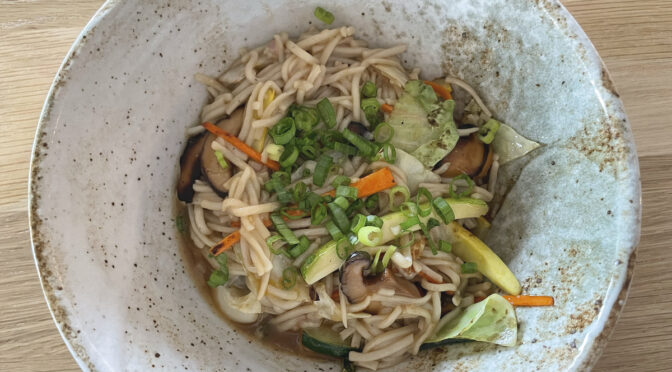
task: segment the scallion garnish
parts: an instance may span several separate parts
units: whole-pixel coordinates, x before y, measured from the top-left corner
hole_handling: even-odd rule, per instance
[[[398,211],[402,203],[407,202],[410,198],[410,193],[407,187],[399,185],[389,189],[388,191],[390,207],[391,211]]]
[[[439,249],[444,252],[446,253],[450,253],[452,249],[452,245],[449,242],[442,240],[439,243]]]
[[[224,270],[221,269],[215,270],[211,273],[207,282],[208,285],[213,288],[226,284],[228,280],[229,273],[228,272],[228,267]],[[222,256],[224,255],[219,255]]]
[[[442,220],[446,224],[452,222],[455,218],[454,212],[449,204],[441,197],[436,197],[432,202],[432,204],[436,213]]]
[[[296,184],[292,190],[292,192],[294,199],[298,201],[303,199],[305,195],[307,190],[307,185],[303,182],[301,181]]]
[[[270,218],[278,233],[280,233],[287,243],[293,245],[300,243],[298,239],[292,231],[286,224],[282,217],[279,213],[271,213]]]
[[[284,168],[290,167],[295,163],[299,156],[299,152],[295,145],[289,145],[285,146],[285,149],[281,155],[279,161],[280,165]]]
[[[329,25],[333,23],[334,19],[334,15],[330,12],[321,7],[316,7],[314,11],[314,16],[321,21]]]
[[[338,201],[340,201],[339,198],[347,202],[346,198],[338,197],[332,202],[327,204],[327,206],[331,214],[333,221],[339,229],[343,232],[347,232],[350,227],[350,223],[347,217],[345,210]]]
[[[334,222],[334,221],[330,220],[325,223],[325,226],[333,240],[338,240],[344,237],[343,233]]]
[[[273,139],[274,143],[278,145],[284,145],[290,142],[295,136],[296,128],[294,119],[290,117],[286,117],[277,122],[271,129],[269,133]]]
[[[286,190],[282,189],[277,192],[277,198],[280,203],[285,204],[291,203],[295,202],[294,198],[291,192],[290,192]]]
[[[356,147],[363,156],[370,157],[376,154],[377,150],[376,145],[359,135],[354,133],[346,128],[343,132],[343,137]]]
[[[335,142],[333,146],[334,150],[335,150],[346,155],[356,155],[358,150],[356,148],[346,144],[339,142]]]
[[[351,183],[351,179],[349,177],[341,175],[337,175],[334,179],[331,184],[334,189],[336,189],[340,186],[347,186]]]
[[[298,271],[295,266],[291,266],[283,270],[282,277],[282,287],[287,290],[293,288],[295,285],[297,280],[298,272]]]
[[[415,216],[419,214],[419,208],[417,204],[413,202],[403,202],[400,207],[400,211],[407,217]]]
[[[397,157],[396,149],[394,145],[390,143],[384,143],[382,146],[382,151],[383,157],[385,161],[392,164],[396,162],[396,155]]]
[[[348,238],[347,237],[343,237],[339,239],[337,239],[336,246],[336,250],[337,256],[341,259],[346,259],[350,252],[350,250],[352,246]]]
[[[405,221],[400,224],[401,229],[404,231],[408,230],[413,227],[421,223],[418,217],[419,216],[411,216]]]
[[[347,209],[350,203],[348,201],[345,197],[341,196],[336,196],[332,202],[332,203],[337,205],[338,206],[343,209]]]
[[[379,245],[382,239],[382,232],[381,228],[374,226],[364,226],[358,231],[357,236],[359,241],[363,244],[367,246],[375,246]]]
[[[344,186],[342,185],[337,187],[336,192],[336,197],[340,196],[353,200],[357,198],[358,192],[357,188],[349,186]]]
[[[311,170],[307,168],[304,168],[302,172],[302,177],[305,178],[309,176],[310,176],[311,172]]]
[[[462,174],[452,178],[451,183],[450,182],[449,194],[451,198],[459,198],[469,196],[472,192],[474,188],[474,183],[469,176],[465,174]],[[459,180],[465,180],[467,183],[467,190],[460,193],[458,193],[455,191],[457,187],[454,183]]]
[[[186,231],[186,224],[184,216],[180,215],[179,215],[175,218],[175,222],[177,230],[181,233],[187,232]]]
[[[488,144],[492,143],[498,130],[500,126],[499,121],[491,118],[481,127],[479,131],[477,136],[483,143]]]
[[[324,154],[319,157],[317,162],[313,176],[313,184],[319,186],[323,186],[334,160],[329,156]]]
[[[303,106],[294,109],[291,114],[295,121],[296,129],[305,132],[311,131],[314,126],[319,122],[319,114],[317,109],[309,107]]]
[[[382,228],[384,221],[379,217],[375,215],[368,215],[366,218],[366,224],[370,226],[374,226],[380,228]]]
[[[366,218],[365,216],[361,214],[356,214],[358,215],[355,215],[351,222],[350,229],[353,233],[357,234],[361,228],[365,226],[366,224]]]
[[[432,200],[432,196],[428,189],[424,188],[425,187],[420,187],[417,192],[416,197],[416,202],[420,209],[419,214],[421,217],[425,217],[429,215],[433,209],[431,204]],[[422,205],[426,205],[425,209]]]
[[[477,264],[474,262],[466,262],[461,265],[461,272],[465,274],[477,273]]]
[[[387,249],[385,254],[381,261],[383,269],[387,267],[391,258],[395,251],[396,251],[397,247],[393,245],[390,245]]]
[[[280,210],[280,214],[290,220],[295,220],[300,219],[306,216],[307,216],[307,212],[296,208],[294,207],[282,207]]]
[[[288,251],[290,255],[292,258],[296,258],[307,250],[310,244],[310,242],[306,236],[301,236],[300,240],[299,238],[299,243]]]
[[[226,160],[221,152],[217,151],[214,152],[214,153],[218,163],[222,169],[228,169],[229,167],[229,166]]]
[[[318,151],[314,145],[302,145],[300,152],[302,156],[306,159],[312,160],[316,159],[318,155]]]
[[[430,231],[434,228],[440,226],[440,222],[436,219],[434,218],[429,218],[427,222],[427,230]]]
[[[360,106],[362,110],[365,114],[374,114],[378,112],[380,108],[380,104],[377,98],[373,97],[371,98],[366,98],[361,100],[360,105]]]
[[[376,97],[377,93],[377,86],[372,81],[368,81],[363,84],[361,91],[362,96],[366,97],[367,98],[371,98]]]
[[[311,210],[311,224],[314,225],[319,225],[324,219],[327,215],[327,210],[325,205],[320,203],[318,203],[313,206]]]
[[[387,143],[391,140],[394,135],[394,129],[388,123],[382,122],[375,127],[374,134],[374,141],[380,143]]]
[[[317,103],[317,109],[321,118],[324,122],[327,127],[331,129],[336,126],[336,115],[333,106],[329,100],[326,97]]]
[[[378,208],[379,199],[379,195],[378,194],[375,194],[370,196],[366,199],[364,206],[370,212]]]

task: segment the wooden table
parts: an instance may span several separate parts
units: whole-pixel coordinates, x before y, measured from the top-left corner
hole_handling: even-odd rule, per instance
[[[605,61],[622,97],[635,134],[641,167],[644,204],[642,234],[630,297],[616,329],[596,370],[647,371],[672,369],[672,183],[672,0],[567,0],[565,4],[583,27]],[[31,144],[42,105],[52,80],[62,60],[76,36],[101,4],[102,0],[28,1],[0,1],[0,365],[2,370],[53,371],[76,370],[77,366],[62,341],[51,319],[41,291],[30,249],[27,214],[27,181]]]

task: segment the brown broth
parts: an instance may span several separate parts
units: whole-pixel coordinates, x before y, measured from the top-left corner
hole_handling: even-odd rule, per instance
[[[335,359],[312,351],[304,347],[301,342],[300,332],[280,332],[267,323],[268,317],[262,316],[259,321],[249,325],[236,323],[223,314],[215,302],[213,294],[214,290],[206,284],[211,271],[210,263],[199,253],[190,236],[190,229],[186,209],[181,202],[175,199],[175,216],[184,216],[186,225],[186,230],[183,234],[176,230],[178,246],[181,255],[186,265],[188,274],[193,279],[200,294],[210,306],[213,312],[226,321],[231,328],[254,342],[264,345],[274,350],[283,352],[293,355],[300,355],[311,359],[326,360],[335,360]]]

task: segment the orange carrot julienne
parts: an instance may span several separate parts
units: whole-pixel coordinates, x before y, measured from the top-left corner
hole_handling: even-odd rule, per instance
[[[394,106],[387,104],[382,104],[381,107],[381,109],[383,112],[390,113],[394,110]]]
[[[214,256],[216,256],[229,249],[235,244],[240,241],[241,236],[240,231],[236,231],[223,238],[220,242],[215,245],[210,249],[210,253]]]
[[[357,198],[364,198],[392,187],[396,185],[393,174],[388,167],[380,169],[357,181],[349,185],[355,188],[358,190]],[[333,190],[324,194],[325,195],[335,196],[335,190]]]
[[[521,295],[503,295],[503,297],[514,306],[524,307],[539,306],[554,306],[554,298],[550,296],[543,296]],[[485,297],[475,297],[473,302],[479,302],[485,299]]]
[[[437,83],[430,81],[424,81],[424,83],[432,87],[436,94],[443,98],[443,99],[448,100],[452,99],[452,95],[449,89],[447,89],[441,85]]]
[[[261,154],[243,142],[235,136],[216,126],[209,122],[202,123],[202,125],[206,130],[228,142],[244,153],[252,159],[266,166],[275,171],[280,170],[280,164],[277,162],[272,160],[262,161]]]

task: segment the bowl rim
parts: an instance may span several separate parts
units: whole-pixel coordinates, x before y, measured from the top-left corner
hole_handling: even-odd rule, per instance
[[[66,331],[69,327],[66,306],[60,303],[53,294],[53,290],[46,277],[51,273],[43,271],[48,265],[38,252],[45,243],[40,240],[39,233],[41,221],[37,214],[39,206],[39,195],[35,181],[40,162],[39,149],[45,134],[43,130],[49,123],[49,115],[55,101],[56,94],[68,75],[70,65],[87,37],[96,27],[117,5],[121,4],[124,0],[106,0],[94,14],[76,38],[63,60],[52,82],[40,114],[31,151],[30,165],[28,181],[28,212],[31,249],[44,297],[52,318],[67,348],[80,368],[84,371],[97,369],[89,358],[87,348],[78,344],[76,339],[68,335]],[[554,7],[566,18],[568,28],[579,37],[578,43],[586,48],[586,52],[592,55],[603,73],[600,82],[613,97],[615,107],[611,109],[623,113],[624,127],[630,132],[627,141],[633,153],[623,162],[629,162],[629,168],[632,172],[629,185],[635,196],[630,208],[633,212],[632,217],[635,228],[629,241],[630,251],[625,267],[625,275],[619,285],[618,295],[610,308],[603,325],[588,348],[581,350],[575,357],[575,362],[568,368],[575,370],[590,370],[600,358],[612,333],[625,305],[631,286],[641,231],[641,192],[640,171],[630,124],[625,114],[624,107],[606,66],[593,44],[573,16],[559,0],[545,0],[537,4],[547,9]]]

